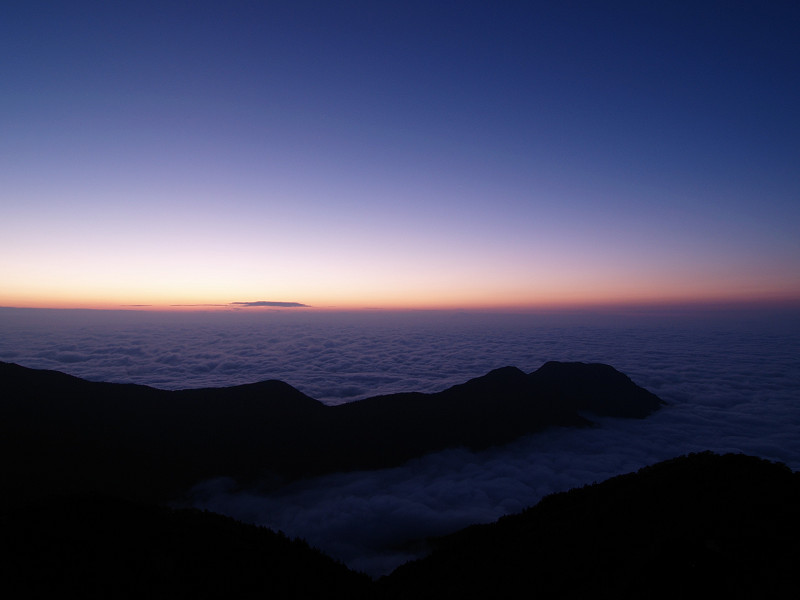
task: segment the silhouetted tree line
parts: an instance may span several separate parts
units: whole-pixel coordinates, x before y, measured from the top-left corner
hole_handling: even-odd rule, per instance
[[[428,557],[405,565],[376,582],[347,569],[300,540],[207,512],[171,509],[101,496],[53,497],[2,510],[0,548],[4,557],[0,593],[3,597],[160,598],[579,598],[592,597],[637,598],[712,597],[737,598],[795,598],[800,549],[800,476],[783,465],[748,456],[699,453],[663,462],[632,474],[546,497],[534,507],[487,525],[479,525],[430,541],[433,549]]]
[[[519,597],[570,598],[598,596],[620,598],[672,598],[689,596],[712,598],[795,598],[797,593],[797,569],[800,562],[800,478],[784,465],[742,455],[717,455],[707,452],[673,459],[600,483],[546,497],[534,507],[489,525],[477,525],[433,541],[434,550],[429,557],[400,567],[381,583],[391,598]]]

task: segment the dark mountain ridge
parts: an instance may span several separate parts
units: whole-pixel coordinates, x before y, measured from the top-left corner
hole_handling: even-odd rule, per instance
[[[171,509],[101,496],[51,497],[0,511],[0,551],[5,557],[0,592],[8,597],[155,598],[505,598],[528,597],[559,598],[673,598],[686,596],[745,598],[796,598],[796,568],[800,554],[800,475],[781,464],[743,455],[717,455],[707,452],[672,459],[607,481],[548,496],[535,506],[487,525],[477,525],[432,541],[434,550],[428,557],[400,567],[374,584],[297,540],[205,511]]]
[[[545,497],[537,505],[488,525],[476,525],[433,541],[433,552],[426,558],[403,565],[380,581],[389,598],[511,598],[515,597],[582,598],[596,596],[614,598],[673,598],[686,596],[710,598],[796,598],[796,576],[800,550],[800,475],[782,464],[748,456],[705,452],[672,459],[599,483]]]
[[[0,548],[5,556],[0,591],[6,598],[48,598],[52,597],[188,599],[235,598],[372,598],[376,595],[368,577],[354,572],[300,540],[212,513],[186,509],[177,510],[99,495],[42,498],[0,513]]]
[[[553,426],[591,426],[584,412],[617,417],[643,418],[663,405],[663,401],[608,365],[551,362],[529,375],[513,367],[502,368],[437,393],[403,393],[379,396],[337,406],[326,406],[285,383],[274,380],[230,387],[167,391],[140,385],[91,382],[55,371],[34,370],[10,363],[0,363],[0,447],[5,478],[3,484],[13,496],[56,490],[106,492],[133,498],[158,501],[173,499],[201,480],[225,475],[244,482],[271,478],[276,483],[333,472],[391,467],[427,453],[458,446],[480,449],[509,442],[520,436]]]

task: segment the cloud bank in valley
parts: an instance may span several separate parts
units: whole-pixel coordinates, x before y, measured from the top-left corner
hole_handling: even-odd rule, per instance
[[[420,551],[407,541],[447,533],[476,522],[488,522],[536,503],[545,495],[602,480],[678,455],[708,449],[720,452],[743,452],[782,461],[800,470],[800,441],[795,434],[800,424],[800,409],[796,402],[800,386],[798,362],[785,356],[773,363],[780,351],[756,346],[749,360],[730,337],[728,348],[716,347],[721,356],[705,368],[684,356],[650,367],[648,374],[635,379],[658,392],[670,405],[644,420],[599,419],[599,427],[587,430],[554,429],[519,440],[505,447],[478,453],[457,449],[427,456],[392,470],[334,475],[293,485],[276,494],[260,494],[254,490],[236,490],[229,481],[206,482],[194,495],[197,505],[302,536],[348,564],[374,575],[385,574]],[[771,369],[754,369],[761,361]]]
[[[331,315],[277,312],[271,313],[156,314],[143,312],[21,311],[0,309],[0,359],[31,367],[56,369],[91,379],[143,383],[172,389],[245,383],[270,378],[283,379],[313,397],[332,404],[376,394],[410,390],[435,391],[510,363],[530,372],[548,360],[578,360],[610,363],[667,401],[670,405],[644,421],[602,419],[598,428],[587,430],[553,429],[480,454],[456,449],[418,459],[400,468],[366,473],[340,474],[294,484],[275,493],[238,489],[233,481],[207,482],[196,491],[195,501],[202,506],[303,537],[352,566],[374,574],[384,573],[420,550],[407,542],[489,520],[532,504],[546,494],[602,479],[686,452],[705,449],[751,453],[800,468],[800,405],[800,332],[797,321],[773,323],[738,320],[557,320],[507,315],[411,314]]]

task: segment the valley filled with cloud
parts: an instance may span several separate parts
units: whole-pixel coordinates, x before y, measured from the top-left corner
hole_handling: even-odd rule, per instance
[[[669,404],[644,420],[591,417],[598,425],[589,429],[554,428],[481,453],[457,448],[416,459],[399,468],[332,475],[293,483],[278,489],[241,488],[235,481],[223,479],[198,483],[189,498],[178,500],[301,537],[354,568],[379,576],[424,551],[424,537],[451,532],[475,522],[488,522],[536,503],[544,495],[597,481],[688,452],[707,450],[753,454],[800,468],[800,441],[795,434],[800,424],[800,340],[796,321],[766,321],[755,316],[730,318],[680,319],[510,315],[468,315],[455,313],[299,314],[168,314],[137,312],[0,310],[0,359],[30,367],[54,369],[93,380],[139,383],[170,389],[232,385],[279,378],[326,404],[338,404],[374,395],[405,391],[434,392],[509,364],[531,372],[549,360],[610,363]]]

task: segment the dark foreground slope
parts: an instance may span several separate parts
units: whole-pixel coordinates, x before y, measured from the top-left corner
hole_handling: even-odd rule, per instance
[[[291,540],[267,529],[239,523],[232,519],[211,513],[188,510],[175,510],[98,496],[44,499],[0,514],[0,549],[3,555],[0,595],[7,598],[56,598],[60,597],[133,599],[276,598],[369,598],[374,596],[373,584],[366,576],[355,573],[299,540]]]
[[[586,410],[605,415],[640,418],[659,408],[661,400],[609,366],[578,363],[548,363],[530,375],[510,366],[434,394],[409,393],[375,397],[335,407],[326,406],[278,380],[226,388],[168,391],[137,385],[90,382],[58,372],[28,369],[14,364],[0,363],[0,463],[4,476],[0,485],[5,499],[51,492],[104,492],[142,500],[172,500],[200,480],[221,476],[263,483],[271,478],[276,486],[285,481],[332,472],[395,466],[409,459],[449,447],[464,446],[477,449],[504,443],[550,426],[585,426],[591,424],[581,413]]]
[[[392,598],[607,597],[620,598],[795,598],[797,593],[797,569],[800,564],[800,476],[782,465],[747,456],[701,453],[668,461],[588,487],[546,497],[537,506],[489,525],[474,526],[435,541],[435,549],[429,557],[403,566],[380,582],[385,591]]]
[[[475,526],[435,541],[435,550],[428,558],[405,565],[377,583],[351,572],[298,541],[217,515],[195,511],[180,511],[99,497],[52,498],[0,512],[1,597],[158,598],[395,598],[795,598],[800,549],[800,475],[781,465],[748,456],[701,453],[675,459],[591,486],[545,497],[537,506],[489,525]]]

